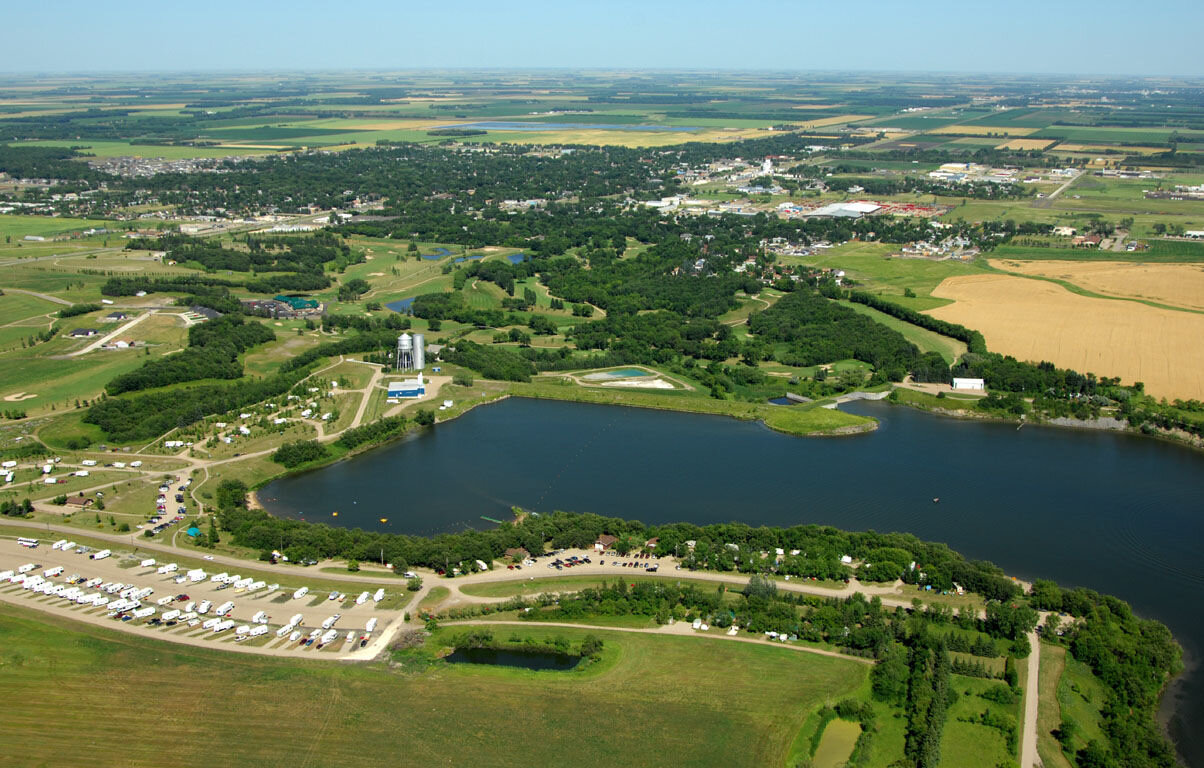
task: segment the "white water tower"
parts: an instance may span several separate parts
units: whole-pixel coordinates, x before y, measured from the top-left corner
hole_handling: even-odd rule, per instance
[[[403,371],[421,371],[425,366],[424,354],[425,350],[425,340],[422,334],[411,335],[404,332],[398,339],[396,351],[396,370]]]

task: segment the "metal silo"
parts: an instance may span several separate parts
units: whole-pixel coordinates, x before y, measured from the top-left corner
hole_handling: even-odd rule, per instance
[[[416,333],[413,337],[413,347],[412,356],[413,370],[420,371],[424,369],[425,363],[425,342],[424,335]]]

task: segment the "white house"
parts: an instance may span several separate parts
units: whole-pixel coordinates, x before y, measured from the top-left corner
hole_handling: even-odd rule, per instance
[[[985,391],[985,381],[981,378],[958,378],[954,377],[952,383],[952,390],[964,390]]]

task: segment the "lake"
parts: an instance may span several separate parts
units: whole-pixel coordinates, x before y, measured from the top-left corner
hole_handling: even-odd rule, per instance
[[[859,402],[846,409],[881,419],[874,433],[844,438],[798,438],[774,432],[760,424],[720,417],[608,406],[510,398],[342,463],[270,483],[258,496],[274,515],[420,535],[488,526],[481,515],[506,519],[513,504],[537,511],[572,510],[658,523],[688,521],[700,524],[738,520],[754,525],[827,524],[850,530],[904,531],[949,545],[969,558],[991,560],[1022,579],[1052,578],[1066,586],[1081,585],[1126,599],[1139,615],[1163,620],[1184,646],[1188,671],[1165,697],[1171,731],[1190,765],[1204,765],[1204,685],[1196,662],[1204,648],[1204,616],[1196,608],[1204,596],[1204,563],[1198,553],[1204,534],[1204,454],[1159,441],[1120,434],[950,419],[883,402]]]

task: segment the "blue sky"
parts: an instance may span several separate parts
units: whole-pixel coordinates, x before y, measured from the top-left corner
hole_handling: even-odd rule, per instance
[[[358,69],[520,67],[921,71],[1204,75],[1199,33],[1204,24],[1204,2],[1186,0],[1123,3],[1112,0],[1018,0],[1006,3],[934,0],[868,0],[857,2],[766,0],[593,0],[459,0],[455,2],[400,0],[189,2],[127,0],[57,0],[41,3],[5,3],[0,72]]]

